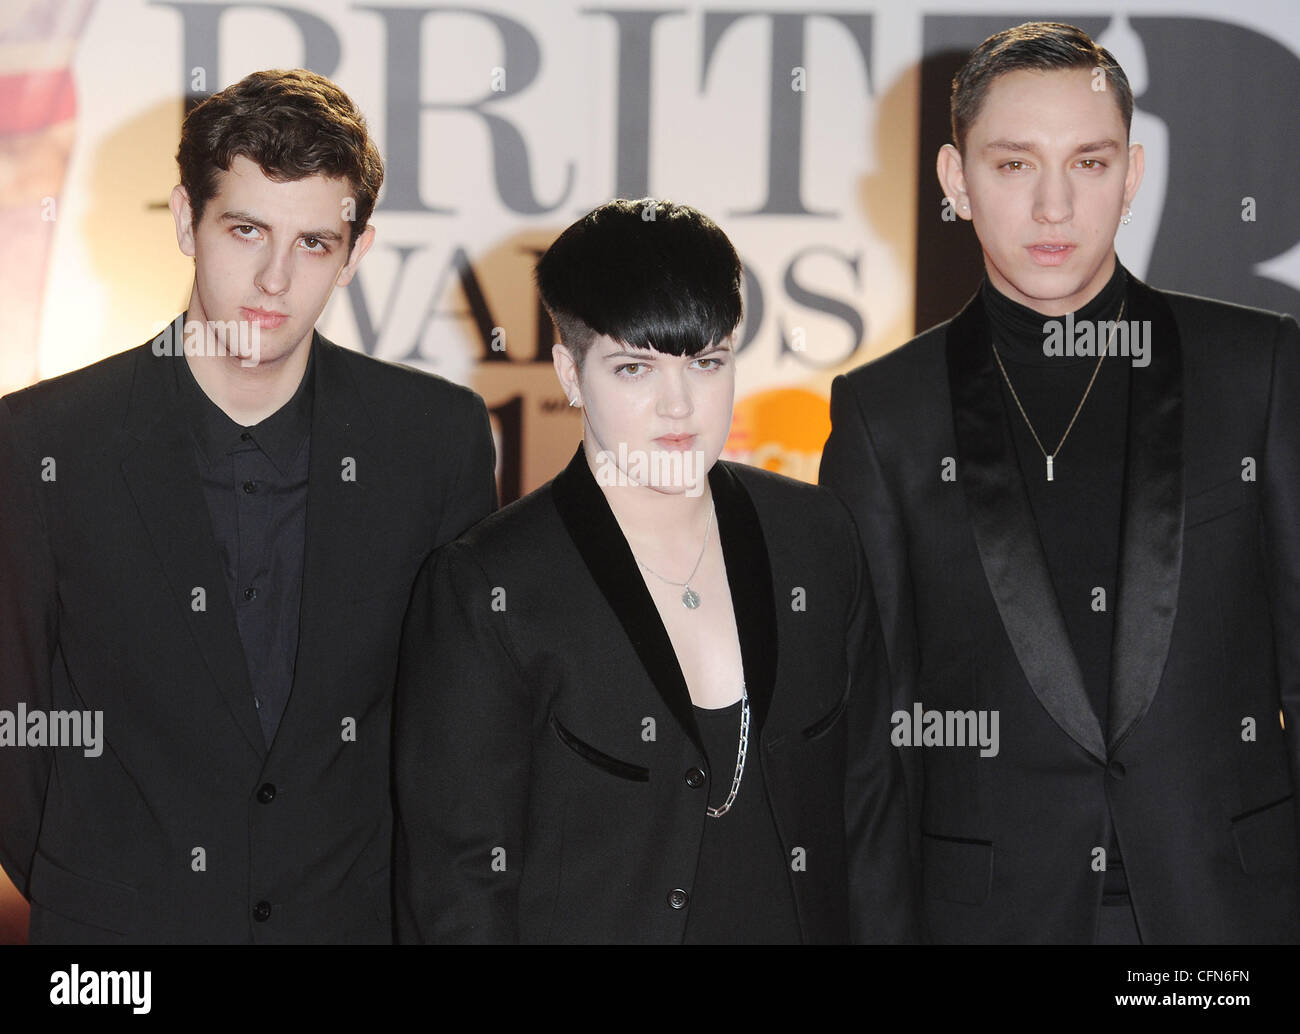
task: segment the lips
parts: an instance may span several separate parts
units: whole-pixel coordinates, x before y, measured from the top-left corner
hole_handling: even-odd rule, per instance
[[[242,307],[240,311],[243,319],[250,323],[254,323],[265,329],[271,329],[279,326],[288,318],[287,314],[273,311]]]
[[[684,450],[689,448],[694,441],[696,436],[692,434],[669,434],[656,437],[654,441],[666,449],[673,450]]]
[[[1036,264],[1044,266],[1056,266],[1065,262],[1074,252],[1076,245],[1064,242],[1040,242],[1026,247],[1031,258]]]

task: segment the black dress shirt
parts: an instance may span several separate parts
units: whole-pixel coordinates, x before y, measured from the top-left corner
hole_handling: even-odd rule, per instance
[[[304,559],[313,391],[314,360],[311,356],[295,395],[275,413],[255,425],[244,427],[232,420],[203,392],[182,356],[176,364],[177,375],[190,404],[190,421],[204,494],[222,564],[265,740],[269,749],[289,698],[293,681],[299,634],[299,618]]]

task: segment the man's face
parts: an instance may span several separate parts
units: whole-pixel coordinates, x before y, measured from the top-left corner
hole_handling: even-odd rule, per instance
[[[239,322],[257,330],[260,365],[269,367],[285,360],[311,339],[313,329],[335,285],[347,285],[373,238],[373,227],[367,227],[349,251],[352,188],[346,180],[314,175],[296,181],[276,182],[266,177],[257,163],[238,155],[228,171],[217,173],[217,191],[208,201],[198,226],[194,228],[188,198],[182,186],[174,189],[171,204],[181,251],[195,258],[195,280],[188,312],[189,320]]]
[[[1019,70],[1002,75],[989,86],[980,112],[968,130],[964,156],[949,144],[939,153],[939,176],[959,215],[972,220],[983,251],[986,270],[994,287],[1013,300],[1053,317],[1075,310],[1094,296],[1114,271],[1114,238],[1120,218],[1137,192],[1143,163],[1141,145],[1129,145],[1122,115],[1111,90],[1094,88],[1099,82],[1087,68],[1055,71]]]

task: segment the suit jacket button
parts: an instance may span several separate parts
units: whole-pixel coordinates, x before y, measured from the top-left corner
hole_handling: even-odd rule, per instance
[[[1126,769],[1122,762],[1115,760],[1111,760],[1107,766],[1107,771],[1110,776],[1117,780],[1121,780],[1125,778],[1126,774]]]
[[[253,918],[258,922],[265,922],[270,918],[272,910],[270,903],[265,901],[260,901],[254,906],[253,913]]]
[[[705,783],[706,777],[704,771],[697,767],[693,767],[686,772],[685,779],[687,786],[693,789],[699,788]]]
[[[671,890],[668,896],[668,903],[674,909],[679,910],[686,907],[689,900],[689,896],[686,891],[680,888]]]
[[[263,784],[257,791],[257,799],[260,803],[267,804],[274,800],[276,793],[276,787],[272,784],[268,782]]]

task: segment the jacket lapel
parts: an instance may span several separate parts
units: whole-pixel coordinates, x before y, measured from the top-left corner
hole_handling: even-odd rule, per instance
[[[1100,760],[1106,760],[1106,747],[1099,722],[1088,700],[1079,665],[1068,638],[1010,436],[984,308],[978,293],[947,328],[946,351],[958,461],[958,477],[967,500],[973,532],[987,581],[1009,639],[1032,691],[1053,719],[1081,747]]]
[[[381,543],[376,538],[383,514],[374,513],[375,501],[386,498],[387,468],[382,456],[367,449],[374,426],[358,388],[341,356],[341,349],[316,333],[313,338],[315,379],[312,413],[308,492],[298,646],[292,689],[276,734],[277,746],[296,727],[292,716],[313,696],[312,688],[330,683],[338,650],[337,637],[344,633],[335,617],[346,612],[359,580]]]
[[[1178,329],[1168,304],[1154,290],[1130,276],[1128,295],[1129,319],[1150,322],[1150,365],[1131,368],[1127,454],[1117,602],[1112,653],[1108,741],[1115,750],[1145,714],[1158,687],[1171,643],[1181,571],[1184,508],[1182,355]]]
[[[715,503],[719,530],[741,649],[746,688],[750,700],[752,724],[755,730],[762,730],[774,694],[777,666],[778,636],[772,573],[769,554],[757,512],[748,493],[728,465],[720,461],[710,471],[710,484]]]
[[[193,441],[171,363],[184,361],[183,356],[155,355],[151,346],[139,351],[125,427],[136,443],[123,460],[120,468],[175,598],[207,667],[252,751],[261,758],[266,748],[254,703],[247,667],[200,480]],[[155,340],[183,341],[182,316]],[[195,610],[195,588],[204,590],[203,609]]]
[[[562,520],[595,583],[617,617],[659,696],[702,754],[706,751],[695,719],[691,698],[672,644],[627,543],[599,485],[594,481],[581,444],[570,463],[552,482],[552,495]],[[777,636],[770,563],[758,516],[746,490],[722,462],[716,463],[709,475],[741,649],[753,729],[756,736],[770,708],[775,679]]]

